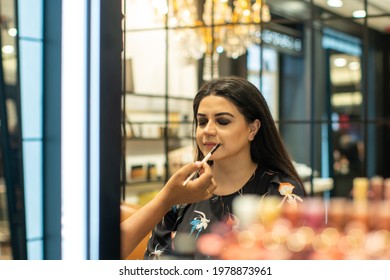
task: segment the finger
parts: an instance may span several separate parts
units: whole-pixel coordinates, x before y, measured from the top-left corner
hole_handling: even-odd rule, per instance
[[[206,199],[209,199],[213,197],[214,195],[214,190],[217,188],[212,186],[214,185],[212,185],[206,189],[206,193],[207,193]]]
[[[201,167],[203,171],[204,172],[208,173],[211,172],[211,166],[206,162],[199,162],[200,165],[201,163]]]
[[[201,163],[201,167],[198,172],[199,176],[205,175],[209,176],[212,175],[212,171],[210,166],[206,163]]]
[[[184,173],[192,173],[192,172],[197,170],[201,168],[202,168],[202,163],[198,161],[190,163],[189,163],[183,166],[180,170]]]
[[[180,168],[175,174],[178,176],[182,177],[186,177],[187,178],[191,174],[196,171],[202,168],[201,162],[192,162],[194,163],[189,163]]]

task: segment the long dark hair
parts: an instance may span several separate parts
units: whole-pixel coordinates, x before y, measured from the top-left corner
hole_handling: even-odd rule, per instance
[[[241,77],[230,76],[212,80],[202,85],[195,97],[193,103],[193,112],[195,117],[198,112],[200,102],[204,97],[212,95],[224,97],[231,101],[237,108],[245,118],[248,123],[251,123],[257,119],[261,121],[261,127],[251,143],[250,151],[252,160],[268,169],[273,170],[292,177],[303,187],[303,185],[277,129],[273,118],[266,101],[260,91],[251,83],[247,80]],[[204,156],[197,144],[196,147],[196,160],[202,160]],[[194,134],[197,127],[197,118],[194,117],[193,126],[194,124]]]

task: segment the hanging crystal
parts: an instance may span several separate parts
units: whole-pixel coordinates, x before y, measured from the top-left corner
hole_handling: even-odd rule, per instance
[[[208,81],[212,80],[213,77],[212,72],[212,55],[206,53],[204,58],[203,71],[203,80]]]
[[[203,78],[208,80],[219,76],[218,64],[220,53],[225,52],[227,57],[236,58],[246,53],[246,51],[250,46],[261,42],[261,23],[268,22],[271,20],[270,9],[264,0],[234,0],[232,7],[227,0],[205,0],[201,20],[198,19],[198,9],[199,1],[191,0],[168,0],[168,26],[176,28],[175,33],[183,51],[183,56],[198,60],[204,57]]]

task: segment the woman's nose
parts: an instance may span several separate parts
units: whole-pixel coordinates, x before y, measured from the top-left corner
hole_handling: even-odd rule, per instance
[[[209,122],[206,126],[204,130],[205,135],[206,134],[210,134],[214,135],[216,132],[215,126],[213,122]]]

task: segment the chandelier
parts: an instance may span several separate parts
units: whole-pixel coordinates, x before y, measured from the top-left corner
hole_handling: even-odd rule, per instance
[[[223,53],[228,57],[235,59],[246,53],[247,48],[254,44],[260,43],[261,39],[261,22],[269,22],[271,18],[269,7],[264,0],[234,0],[231,6],[228,0],[205,0],[202,15],[199,14],[198,0],[168,0],[167,19],[168,27],[175,28],[175,34],[179,42],[183,45],[184,55],[194,59],[200,59],[204,57],[203,79],[208,80],[218,77],[218,67],[219,55]]]

